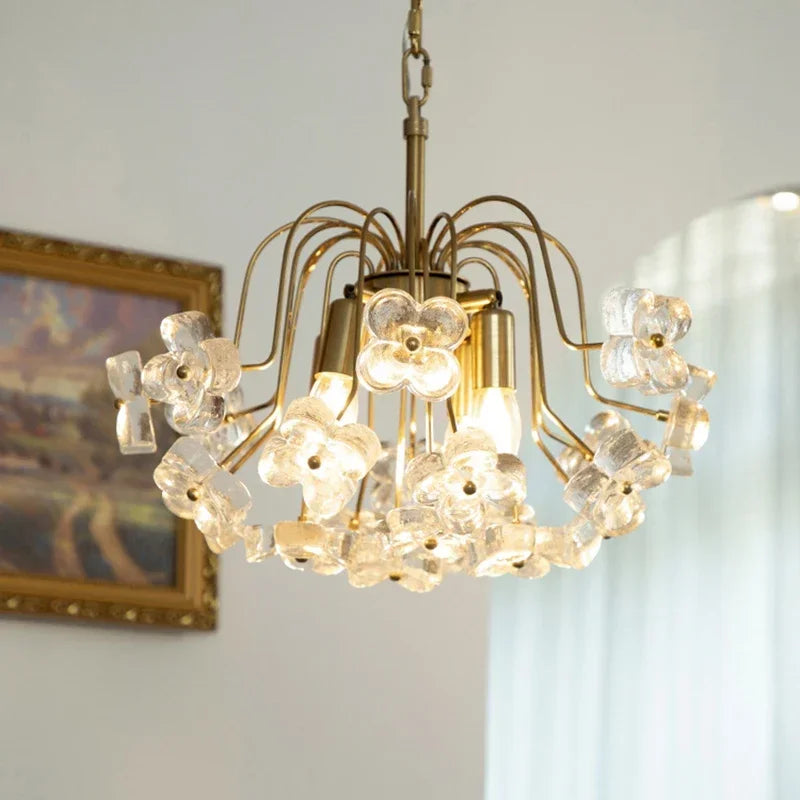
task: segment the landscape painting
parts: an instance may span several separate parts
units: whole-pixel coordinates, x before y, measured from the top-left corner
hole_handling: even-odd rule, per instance
[[[166,509],[152,479],[153,470],[176,437],[157,408],[153,415],[159,452],[151,455],[122,456],[116,439],[114,399],[106,381],[105,358],[127,350],[140,350],[143,362],[165,349],[159,333],[161,319],[184,308],[204,309],[218,325],[219,272],[216,268],[0,232],[0,611],[63,614],[84,618],[208,628],[214,625],[216,606],[215,560],[191,524],[174,518]]]
[[[158,333],[161,318],[180,310],[175,300],[134,294],[6,273],[0,275],[0,470],[0,571],[138,584],[175,584],[175,518],[166,510],[150,477],[160,458],[159,454],[123,458],[116,443],[114,403],[105,378],[104,359],[123,350],[137,349],[145,359],[163,350]],[[174,439],[160,415],[153,415],[162,423],[156,437],[162,450]]]

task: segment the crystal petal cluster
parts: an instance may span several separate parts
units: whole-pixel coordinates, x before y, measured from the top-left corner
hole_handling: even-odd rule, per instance
[[[603,302],[603,321],[609,336],[601,351],[601,368],[604,376],[611,385],[622,387],[635,387],[645,394],[664,394],[679,390],[686,385],[689,376],[687,363],[673,345],[687,333],[691,324],[691,312],[687,303],[679,298],[657,295],[647,289],[615,289],[608,293]]]
[[[320,398],[307,397],[294,400],[289,406],[278,432],[267,441],[259,463],[259,474],[264,482],[270,486],[283,487],[301,484],[304,502],[312,513],[322,518],[331,517],[340,512],[355,493],[358,483],[374,465],[381,451],[379,438],[369,427],[356,423],[340,424],[328,406]]]
[[[461,369],[453,352],[463,340],[468,330],[468,317],[457,301],[444,297],[434,297],[420,304],[406,292],[398,289],[385,289],[375,294],[368,303],[364,313],[368,339],[358,358],[357,367],[359,380],[373,392],[390,392],[405,387],[418,397],[430,401],[442,400],[452,395],[458,385]]]
[[[107,376],[118,408],[116,430],[121,453],[126,454],[152,453],[156,451],[156,443],[153,422],[148,399],[143,395],[142,378],[142,364],[140,354],[134,350],[107,358],[106,362]]]
[[[221,552],[234,544],[240,539],[247,539],[254,534],[246,524],[246,516],[252,505],[250,493],[246,486],[234,476],[220,467],[208,452],[201,441],[193,437],[179,437],[169,449],[154,472],[154,481],[162,493],[162,498],[167,508],[178,517],[193,520],[203,534],[210,549],[215,552]]]

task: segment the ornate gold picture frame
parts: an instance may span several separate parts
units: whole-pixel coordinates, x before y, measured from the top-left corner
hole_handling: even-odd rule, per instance
[[[218,333],[221,325],[222,273],[218,267],[9,231],[0,229],[0,612],[206,630],[215,628],[217,611],[217,562],[190,521],[177,520],[164,509],[158,489],[152,484],[152,471],[176,434],[159,435],[159,453],[122,460],[114,432],[113,398],[106,384],[104,358],[123,350],[140,350],[145,359],[164,349],[153,333],[163,316],[188,308],[206,311]]]

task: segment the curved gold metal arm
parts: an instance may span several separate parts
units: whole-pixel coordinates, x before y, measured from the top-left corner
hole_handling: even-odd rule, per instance
[[[284,232],[288,234],[285,242],[278,285],[278,294],[272,343],[269,354],[264,361],[251,365],[247,365],[248,369],[265,370],[274,363],[277,353],[279,327],[284,314],[284,308],[286,288],[286,272],[293,241],[297,230],[302,225],[310,223],[337,222],[343,227],[356,231],[360,230],[360,225],[333,217],[314,217],[315,213],[327,208],[342,208],[366,217],[367,212],[356,205],[348,202],[335,200],[318,203],[308,208],[293,222],[283,226],[264,239],[255,250],[248,264],[241,294],[234,338],[234,342],[239,346],[250,283],[256,263],[268,244]],[[383,256],[388,264],[396,260],[397,255],[385,230],[379,222],[375,221],[378,237],[382,243]],[[385,216],[391,221],[396,233],[400,237],[399,226],[388,211]],[[400,245],[402,253],[402,239]]]
[[[477,265],[482,267],[489,273],[495,293],[499,293],[501,290],[499,278],[497,271],[487,259],[477,256],[471,256],[458,261],[457,272],[460,273],[462,269],[472,265]]]

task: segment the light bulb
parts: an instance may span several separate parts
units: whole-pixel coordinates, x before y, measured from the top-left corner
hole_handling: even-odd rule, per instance
[[[331,372],[322,372],[317,374],[310,393],[311,397],[316,397],[323,401],[331,410],[334,414],[338,416],[348,399],[352,386],[352,377],[344,374]],[[342,425],[356,422],[358,414],[358,398],[356,393],[341,420]]]
[[[800,208],[800,195],[791,191],[781,191],[774,193],[771,197],[771,204],[774,210],[784,212],[794,211]]]
[[[511,388],[486,387],[475,390],[473,397],[469,423],[483,430],[491,436],[499,453],[518,454],[521,438],[522,429],[520,412],[515,390]]]

